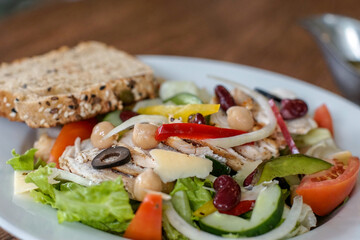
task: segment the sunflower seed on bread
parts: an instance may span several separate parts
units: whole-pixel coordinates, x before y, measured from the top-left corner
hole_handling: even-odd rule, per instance
[[[31,127],[50,127],[89,118],[117,109],[121,109],[124,103],[140,100],[149,97],[154,97],[159,84],[153,75],[152,69],[129,54],[98,42],[83,42],[72,48],[64,47],[39,56],[17,60],[11,63],[4,63],[0,65],[0,116],[4,116],[13,121],[23,121]]]

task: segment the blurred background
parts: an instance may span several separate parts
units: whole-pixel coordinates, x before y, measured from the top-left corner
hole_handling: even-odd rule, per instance
[[[299,25],[300,20],[311,15],[327,13],[334,13],[360,19],[360,8],[358,0],[291,0],[258,0],[254,1],[238,0],[151,0],[84,0],[80,1],[40,0],[0,0],[0,62],[8,62],[20,58],[43,53],[63,45],[74,45],[81,41],[90,40],[102,41],[133,54],[152,54],[175,55],[215,59],[233,62],[265,69],[294,77],[321,87],[340,95],[340,90],[334,82],[321,52],[311,35]],[[0,230],[0,239],[14,239],[6,231]]]

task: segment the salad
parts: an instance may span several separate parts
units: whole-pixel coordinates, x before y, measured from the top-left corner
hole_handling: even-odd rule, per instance
[[[347,151],[339,149],[334,142],[331,115],[325,104],[319,106],[313,114],[308,113],[307,103],[287,91],[271,93],[260,89],[251,89],[224,79],[218,79],[220,84],[210,94],[188,81],[164,82],[161,86],[158,99],[145,100],[98,118],[68,124],[63,126],[55,138],[44,132],[31,149],[21,155],[13,151],[13,158],[7,162],[15,169],[15,193],[30,193],[35,201],[47,204],[56,209],[59,223],[77,221],[95,228],[132,239],[224,239],[228,238],[285,239],[302,234],[317,226],[317,218],[328,215],[345,202],[355,184],[359,169],[359,159]]]

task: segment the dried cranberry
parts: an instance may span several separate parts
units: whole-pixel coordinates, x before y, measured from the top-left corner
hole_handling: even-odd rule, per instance
[[[241,196],[241,190],[239,185],[230,176],[222,175],[215,180],[214,185],[214,189],[217,191],[213,201],[214,206],[219,210],[222,211],[226,211],[230,210],[236,206],[240,202]]]
[[[204,116],[200,113],[195,113],[197,114],[193,114],[188,117],[188,122],[191,123],[202,124],[206,124],[206,122]]]
[[[215,93],[219,101],[221,108],[226,112],[228,108],[229,108],[236,105],[234,100],[233,98],[229,92],[225,87],[221,85],[217,85],[215,88]]]
[[[281,108],[280,112],[282,116],[285,120],[289,120],[299,118],[303,116],[307,113],[308,109],[307,105],[303,100],[299,99],[283,99],[281,102]]]
[[[123,122],[135,116],[140,115],[137,113],[129,110],[125,110],[121,112],[119,116],[120,118]]]

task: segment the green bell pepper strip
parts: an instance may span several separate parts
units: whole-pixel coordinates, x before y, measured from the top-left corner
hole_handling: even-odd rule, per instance
[[[257,184],[267,181],[271,181],[273,179],[277,177],[282,177],[299,174],[312,174],[324,170],[328,169],[333,165],[326,161],[317,158],[311,157],[301,154],[292,154],[294,155],[281,156],[270,161],[265,163],[259,180]]]

